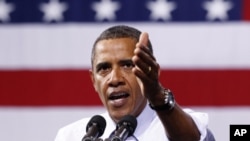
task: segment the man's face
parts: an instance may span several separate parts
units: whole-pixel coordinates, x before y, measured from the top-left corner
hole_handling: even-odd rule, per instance
[[[134,66],[132,59],[134,52],[136,42],[130,38],[119,38],[117,39],[101,40],[96,44],[95,55],[93,62],[93,69],[91,72],[91,76],[95,89],[99,95],[102,102],[107,109],[110,115],[113,120],[118,121],[124,116],[128,114],[131,114],[137,117],[143,109],[146,103],[146,98],[143,97],[139,84],[132,70]]]

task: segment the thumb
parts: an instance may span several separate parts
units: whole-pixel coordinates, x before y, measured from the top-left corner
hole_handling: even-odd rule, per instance
[[[142,46],[147,46],[149,38],[149,36],[147,32],[142,32],[139,39],[139,44],[144,45]]]

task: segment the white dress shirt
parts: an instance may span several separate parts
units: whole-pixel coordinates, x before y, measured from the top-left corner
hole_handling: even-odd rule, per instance
[[[147,105],[142,112],[137,118],[137,125],[136,129],[134,133],[134,137],[130,137],[126,140],[129,141],[135,141],[135,137],[140,141],[168,141],[168,139],[165,133],[164,127],[163,126],[155,111],[153,110]],[[84,118],[80,120],[70,124],[60,129],[55,139],[55,141],[81,141],[83,137],[86,133],[86,126],[88,123],[91,117],[87,118]],[[184,109],[184,111],[188,113],[193,119],[199,130],[201,134],[200,140],[203,141],[206,136],[207,132],[208,120],[208,115],[205,113],[195,112],[189,109]],[[110,134],[115,130],[116,126],[116,125],[109,115],[108,112],[106,112],[100,115],[106,119],[107,125],[103,135],[100,138],[104,140],[105,139],[109,138]]]

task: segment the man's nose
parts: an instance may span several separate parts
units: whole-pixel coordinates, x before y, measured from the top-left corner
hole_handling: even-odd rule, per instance
[[[113,69],[110,74],[110,77],[108,81],[109,85],[114,86],[118,86],[122,84],[124,84],[124,78],[123,74],[120,69]]]

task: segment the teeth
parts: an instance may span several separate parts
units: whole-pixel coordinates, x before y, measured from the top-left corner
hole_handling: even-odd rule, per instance
[[[120,94],[111,95],[110,98],[112,100],[123,98],[129,97],[128,96],[128,94],[126,93],[118,93]]]

